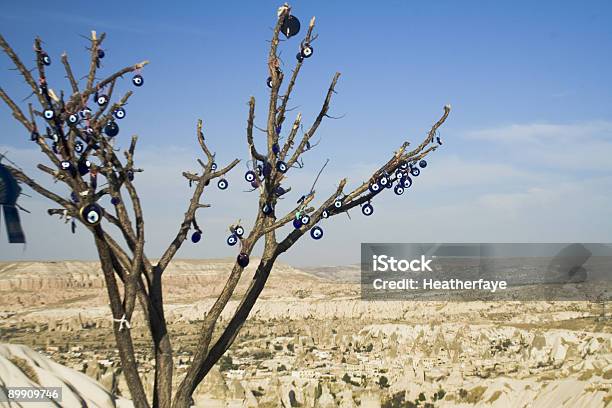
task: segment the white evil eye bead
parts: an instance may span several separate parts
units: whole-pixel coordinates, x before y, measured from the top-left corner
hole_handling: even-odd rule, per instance
[[[108,97],[105,95],[98,95],[96,99],[96,101],[99,106],[103,106],[107,104],[108,102]]]
[[[402,195],[404,192],[404,188],[401,184],[397,184],[394,189],[395,194],[398,195]]]
[[[337,208],[341,208],[342,204],[342,200],[339,199],[334,202],[334,207]]]
[[[288,169],[286,163],[282,161],[278,161],[276,164],[276,166],[277,170],[281,173],[285,173],[287,170]]]
[[[250,183],[256,180],[256,176],[255,172],[251,171],[247,171],[244,177],[246,181]]]
[[[386,187],[390,182],[389,177],[385,174],[384,174],[379,178],[378,183],[381,185],[379,186]]]
[[[43,113],[44,118],[48,120],[52,119],[54,116],[54,111],[51,109],[45,109]]]
[[[310,234],[313,239],[318,240],[322,238],[323,236],[323,229],[317,225],[310,230]]]
[[[228,185],[228,181],[225,179],[220,179],[217,184],[218,188],[222,190],[223,190],[227,189]]]
[[[77,141],[76,143],[75,141],[75,146],[74,148],[75,152],[80,153],[82,153],[84,149],[84,146],[82,142],[81,141]]]
[[[69,170],[71,167],[71,163],[68,161],[62,161],[60,164],[62,169],[65,170]]]
[[[309,58],[313,53],[313,47],[308,44],[304,44],[304,45],[301,49],[301,51],[300,51],[303,58]]]
[[[107,124],[104,129],[104,133],[109,137],[116,137],[119,132],[119,127],[116,123],[111,121],[112,122],[107,123]]]
[[[419,176],[420,172],[419,168],[415,167],[413,167],[410,171],[411,174],[415,177]]]
[[[326,219],[329,217],[329,213],[328,210],[324,210],[322,213],[322,218]]]
[[[300,220],[303,225],[307,225],[310,221],[310,216],[308,215],[303,215]]]
[[[271,88],[273,87],[272,77],[268,77],[266,82],[268,87]]]
[[[137,74],[132,78],[132,82],[135,86],[139,87],[143,85],[144,81],[143,77],[141,75]]]
[[[113,111],[113,116],[117,119],[122,119],[124,118],[126,114],[125,110],[121,107],[118,108]]]
[[[238,240],[238,236],[234,234],[233,234],[229,236],[226,241],[229,246],[233,246],[237,244]]]
[[[274,210],[274,209],[273,205],[269,203],[265,203],[262,207],[262,212],[266,215],[271,215]]]
[[[399,166],[400,169],[404,170],[408,169],[408,163],[406,161],[402,161]]]
[[[217,169],[217,165],[214,161],[211,166],[211,170],[214,171],[218,170]]]
[[[378,193],[381,189],[381,187],[379,183],[375,182],[371,183],[370,182],[369,188],[370,192],[374,193]]]
[[[43,52],[41,55],[41,62],[46,66],[52,65],[51,64],[51,60],[49,56],[49,55]]]
[[[103,213],[103,209],[98,205],[94,203],[95,204],[90,204],[85,206],[80,210],[81,218],[86,224],[90,226],[94,226],[99,224],[102,218]]]
[[[374,210],[372,205],[368,203],[366,204],[364,204],[361,209],[363,214],[366,216],[369,216],[373,214]]]
[[[90,108],[86,107],[79,112],[81,118],[85,119],[89,119],[91,116],[92,112]]]
[[[395,172],[395,177],[398,181],[403,179],[402,178],[405,176],[405,173],[402,171],[399,170]]]
[[[419,163],[419,167],[424,168],[427,166],[427,161],[423,159],[424,160],[420,160]]]
[[[403,187],[406,189],[411,187],[412,183],[412,179],[408,176],[406,176],[403,180]]]
[[[70,114],[67,119],[69,124],[74,125],[78,123],[79,119],[79,115],[77,114]]]
[[[237,226],[234,231],[234,232],[238,237],[242,237],[244,234],[244,228],[241,226]]]
[[[58,134],[57,133],[53,133],[51,136],[51,138],[55,143],[59,142],[60,138]]]

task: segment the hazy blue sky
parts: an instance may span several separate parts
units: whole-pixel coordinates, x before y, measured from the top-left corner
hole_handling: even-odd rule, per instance
[[[316,190],[327,195],[345,174],[353,186],[365,179],[405,139],[418,143],[449,102],[454,108],[442,131],[444,143],[409,193],[398,199],[390,192],[375,201],[375,217],[364,218],[358,210],[323,223],[325,237],[317,243],[306,237],[283,260],[296,264],[339,264],[359,261],[359,242],[612,241],[612,3],[605,1],[574,2],[556,1],[488,2],[484,1],[378,2],[295,1],[292,10],[305,26],[312,15],[317,17],[315,53],[304,65],[288,122],[301,110],[308,125],[318,110],[334,71],[342,72],[330,113],[345,118],[325,121],[318,134],[322,144],[304,156],[308,169],[293,171],[293,190],[284,207],[288,209],[309,186],[326,157],[332,159]],[[103,74],[147,58],[152,62],[144,71],[145,85],[133,95],[121,124],[120,145],[125,146],[131,133],[141,136],[137,161],[146,171],[137,177],[147,220],[147,254],[156,258],[176,230],[187,204],[189,188],[180,175],[183,170],[196,170],[199,151],[194,133],[197,118],[204,119],[206,136],[221,165],[236,157],[246,160],[245,131],[248,98],[253,94],[258,102],[256,123],[263,127],[267,100],[267,46],[279,2],[163,2],[102,4],[89,2],[21,2],[3,2],[0,8],[0,31],[29,65],[33,65],[32,38],[40,34],[52,59],[53,88],[68,88],[58,56],[67,50],[78,77],[86,73],[85,35],[92,29],[107,33]],[[91,237],[81,227],[77,234],[44,212],[50,203],[34,195],[19,200],[32,214],[23,214],[28,245],[7,245],[4,228],[0,232],[0,259],[54,259],[95,258]],[[198,213],[206,234],[200,244],[187,243],[178,256],[195,258],[234,256],[236,249],[225,246],[226,226],[237,219],[250,220],[256,211],[256,196],[244,193],[244,162],[229,176],[230,188],[224,192],[211,188],[203,200],[214,207]],[[42,159],[4,106],[0,106],[0,148],[27,170]],[[4,54],[0,59],[0,85],[19,101],[29,93]],[[283,70],[290,71],[300,42],[296,37],[282,44]],[[128,77],[119,89],[132,88]],[[47,177],[33,169],[37,181]]]

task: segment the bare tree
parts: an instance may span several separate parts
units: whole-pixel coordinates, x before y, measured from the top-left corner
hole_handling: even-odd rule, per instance
[[[196,135],[204,157],[197,160],[202,169],[182,174],[194,188],[182,221],[167,248],[156,263],[145,252],[145,224],[139,196],[134,181],[134,173],[142,170],[135,167],[136,136],[132,140],[122,159],[113,146],[113,138],[117,132],[115,120],[133,92],[128,92],[115,102],[111,103],[116,82],[127,74],[135,73],[134,86],[142,85],[142,77],[137,73],[147,65],[147,61],[128,66],[103,79],[97,79],[99,63],[104,56],[102,44],[106,35],[92,32],[90,43],[90,63],[84,86],[75,78],[66,53],[60,57],[71,88],[69,95],[55,93],[47,82],[45,70],[51,61],[38,38],[34,41],[37,69],[29,70],[1,35],[0,45],[32,91],[40,106],[39,111],[29,102],[26,113],[0,87],[0,96],[49,161],[50,165],[38,164],[38,169],[67,186],[71,194],[68,198],[47,188],[14,166],[5,166],[17,180],[58,205],[47,212],[84,225],[93,236],[104,276],[114,322],[114,333],[126,382],[136,407],[188,407],[194,390],[233,342],[265,285],[276,259],[308,232],[316,240],[322,232],[316,224],[323,218],[333,217],[359,206],[369,215],[371,199],[393,184],[400,195],[427,162],[422,159],[441,145],[437,132],[450,113],[450,106],[445,106],[443,114],[418,146],[410,150],[406,141],[366,180],[350,191],[345,191],[347,179],[340,180],[334,192],[314,207],[315,192],[314,187],[285,215],[277,215],[276,203],[291,188],[285,188],[288,170],[302,166],[301,156],[314,147],[311,140],[328,113],[340,73],[334,74],[318,115],[297,141],[303,117],[298,113],[283,141],[280,134],[288,112],[288,104],[300,71],[313,49],[315,18],[311,19],[300,45],[300,52],[286,87],[281,91],[285,77],[280,68],[278,52],[280,33],[291,37],[291,8],[286,4],[279,9],[270,44],[268,59],[270,95],[268,102],[266,124],[267,152],[258,152],[254,140],[255,98],[250,98],[246,134],[252,169],[245,176],[259,195],[257,216],[248,234],[241,226],[232,226],[233,237],[240,246],[240,252],[224,287],[202,322],[192,362],[173,393],[173,349],[164,312],[163,291],[163,274],[192,229],[192,239],[198,240],[201,232],[196,220],[196,211],[209,206],[201,203],[203,192],[214,179],[222,189],[226,186],[223,176],[239,163],[237,159],[219,168],[203,134],[201,121],[197,122]],[[129,323],[137,303],[141,309],[150,332],[155,360],[155,377],[152,395],[146,395],[138,370]],[[239,304],[223,327],[217,327],[219,317],[233,294],[254,247],[262,239],[263,249],[255,274]],[[277,237],[280,228],[292,222],[294,228],[282,238]],[[110,197],[111,207],[104,209],[97,203],[104,197]],[[91,99],[98,109],[93,111],[86,107]]]

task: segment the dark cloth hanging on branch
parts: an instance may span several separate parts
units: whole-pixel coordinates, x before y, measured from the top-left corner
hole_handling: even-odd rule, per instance
[[[8,169],[0,163],[0,206],[3,210],[5,223],[7,230],[9,243],[25,243],[25,236],[20,221],[18,210],[16,203],[21,191],[21,189],[16,180]]]

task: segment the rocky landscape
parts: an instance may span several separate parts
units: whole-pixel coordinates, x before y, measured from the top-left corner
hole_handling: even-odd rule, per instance
[[[604,407],[612,404],[612,325],[602,304],[583,301],[415,302],[361,300],[356,266],[300,270],[280,263],[273,271],[268,284],[237,341],[195,393],[196,407],[439,407],[456,406],[531,407]],[[0,342],[12,345],[0,347],[0,382],[6,386],[28,378],[22,366],[11,362],[10,353],[30,362],[41,381],[48,376],[39,367],[55,371],[64,365],[76,372],[62,379],[67,383],[88,378],[109,396],[129,397],[121,372],[111,330],[111,319],[99,266],[93,262],[43,262],[0,263]],[[180,371],[189,363],[200,321],[219,292],[231,267],[230,260],[175,261],[164,275],[166,308],[177,356],[176,365]],[[151,380],[152,368],[146,329],[138,313],[132,320],[132,330],[139,352],[137,356],[142,374]],[[237,293],[222,317],[227,318],[255,271],[251,266],[244,273]],[[109,399],[87,406],[118,406],[126,401]],[[15,344],[24,344],[39,353],[23,348],[16,348]],[[52,360],[44,366],[38,358]]]

